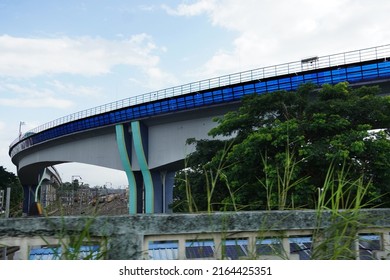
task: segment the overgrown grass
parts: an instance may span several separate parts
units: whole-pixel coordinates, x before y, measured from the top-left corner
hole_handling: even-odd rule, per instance
[[[371,182],[364,182],[364,174],[358,178],[352,178],[348,170],[348,164],[345,162],[336,168],[333,163],[329,167],[322,187],[318,188],[318,201],[316,205],[316,228],[313,233],[312,238],[311,259],[337,260],[342,259],[357,259],[359,252],[359,230],[369,225],[367,220],[362,213],[360,209],[378,207],[374,203],[378,198],[367,200],[368,193],[372,186]],[[268,163],[266,153],[262,160],[266,177],[259,182],[266,189],[267,210],[296,210],[293,203],[287,204],[288,198],[297,186],[304,184],[307,178],[295,178],[296,170],[301,164],[288,149],[286,149],[284,165],[272,176],[266,172],[271,168]],[[223,171],[227,168],[224,163],[228,151],[226,148],[215,170],[204,170],[206,182],[207,213],[213,212],[212,198],[217,186],[218,180],[222,181],[229,191],[228,203],[221,201],[219,210],[230,209],[237,211],[242,208],[237,205],[234,192],[231,188],[227,177]],[[279,245],[271,246],[274,255],[284,259],[288,259],[289,253],[281,251]],[[196,207],[190,207],[196,203],[192,200],[191,190],[188,186],[187,200],[192,202],[188,210],[196,210]],[[265,232],[269,229],[259,229],[259,238]],[[249,258],[256,258],[256,252],[251,252]],[[185,184],[190,186],[190,181]],[[364,219],[366,224],[361,224]]]
[[[357,179],[350,179],[346,168],[346,164],[343,164],[340,170],[337,172],[332,164],[327,173],[323,188],[319,190],[319,201],[317,209],[317,228],[313,234],[314,248],[312,255],[312,259],[354,259],[358,258],[358,233],[359,229],[367,225],[361,224],[362,216],[361,209],[372,205],[372,201],[365,201],[366,195],[371,186],[371,182],[365,183],[362,176]],[[321,229],[324,219],[330,220],[325,229]]]
[[[292,195],[293,190],[298,186],[304,183],[308,178],[307,176],[300,178],[295,178],[296,171],[302,161],[295,158],[294,153],[290,152],[287,145],[285,153],[285,158],[281,168],[277,168],[273,167],[268,163],[267,159],[267,155],[265,152],[265,156],[262,156],[263,170],[265,175],[262,180],[258,179],[259,183],[265,188],[266,192],[266,200],[267,210],[277,209],[280,210],[290,209],[294,209],[294,201],[292,198],[290,204],[287,203],[288,197]],[[276,176],[272,176],[269,171],[276,168]]]
[[[108,251],[108,237],[94,238],[91,234],[91,228],[95,222],[99,212],[99,204],[91,205],[89,207],[90,216],[85,217],[85,223],[81,224],[74,230],[68,230],[67,228],[66,221],[68,213],[63,206],[59,199],[57,202],[49,207],[44,209],[43,214],[47,219],[51,214],[49,211],[57,210],[61,219],[61,224],[60,228],[52,223],[52,228],[57,228],[57,235],[55,236],[58,241],[58,244],[51,244],[45,237],[41,237],[49,248],[51,248],[53,255],[53,259],[70,260],[90,260],[105,259]]]
[[[41,237],[47,245],[53,252],[53,259],[70,260],[92,260],[105,259],[108,252],[108,237],[103,237],[97,238],[91,236],[91,228],[96,219],[97,216],[87,217],[85,223],[79,226],[79,228],[75,230],[68,230],[65,221],[66,217],[62,216],[62,224],[58,232],[56,238],[59,242],[56,244],[51,244],[45,237]]]

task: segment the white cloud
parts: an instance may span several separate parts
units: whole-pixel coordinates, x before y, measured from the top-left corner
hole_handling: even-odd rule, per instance
[[[150,5],[142,4],[143,5],[139,5],[138,8],[139,10],[149,12],[154,11],[158,9],[158,6],[154,5]]]
[[[50,108],[55,108],[62,109],[71,107],[73,103],[71,101],[63,99],[59,99],[51,97],[46,97],[48,98],[37,99],[31,98],[33,99],[17,98],[0,98],[0,106],[16,107],[21,108],[41,108],[45,107]]]
[[[55,108],[59,109],[68,108],[72,106],[73,102],[69,100],[61,98],[56,97],[55,92],[50,89],[46,88],[38,88],[34,85],[23,85],[12,83],[0,83],[0,106],[10,107],[25,108]]]
[[[125,65],[138,67],[145,69],[152,67],[156,67],[160,58],[152,53],[158,48],[153,42],[151,37],[146,34],[139,34],[126,39],[111,41],[100,38],[83,37],[77,38],[62,37],[58,38],[21,38],[4,35],[0,36],[0,76],[11,77],[31,77],[48,74],[57,74],[66,73],[80,75],[90,76],[106,74],[110,72],[112,67],[116,65]]]
[[[236,37],[230,46],[224,46],[220,49],[201,67],[192,72],[192,76],[199,76],[206,78],[218,75],[297,60],[310,55],[324,55],[389,43],[390,25],[387,12],[390,8],[390,2],[385,0],[372,1],[350,0],[330,0],[326,1],[293,0],[246,0],[242,1],[228,0],[200,0],[186,4],[181,4],[176,7],[163,7],[168,14],[178,16],[191,16],[206,15],[213,25],[237,33]]]
[[[161,89],[171,85],[175,85],[178,83],[178,79],[175,76],[165,72],[160,69],[156,67],[151,67],[146,70],[146,74],[150,79],[145,82],[147,83],[144,83],[144,87],[154,90],[159,89]]]
[[[10,92],[13,94],[19,95],[28,96],[32,98],[46,97],[52,94],[51,90],[39,88],[41,89],[37,89],[32,85],[30,85],[25,87],[18,84],[12,83],[3,83],[1,84],[0,85],[0,92],[4,92],[6,93]]]
[[[87,81],[92,76],[99,76],[106,75],[107,80],[116,75],[124,77],[139,72],[144,76],[137,75],[133,77],[128,77],[128,81],[137,79],[142,87],[154,90],[177,83],[176,79],[173,75],[162,70],[159,66],[160,59],[156,52],[167,52],[165,47],[158,48],[149,35],[142,33],[126,38],[120,38],[116,40],[109,40],[101,38],[84,37],[72,38],[68,37],[48,38],[21,38],[4,35],[0,36],[0,77],[4,78],[0,82],[0,105],[13,107],[34,108],[50,107],[57,108],[67,108],[74,105],[70,100],[72,96],[83,97],[99,97],[100,101],[106,94],[101,83],[97,86],[90,86],[82,85],[76,80],[70,82],[63,80],[61,74],[69,74]],[[116,66],[126,66],[125,70],[118,74]]]
[[[69,95],[76,96],[81,97],[79,96],[94,97],[101,96],[102,94],[102,88],[96,87],[81,86],[70,83],[65,83],[58,80],[53,80],[46,83],[50,86],[57,92],[60,92]]]
[[[199,15],[205,12],[209,12],[214,10],[215,8],[215,1],[213,0],[201,0],[189,5],[187,4],[179,4],[177,8],[175,9],[172,8],[166,5],[162,5],[162,7],[167,13],[171,15],[182,16],[194,16]]]

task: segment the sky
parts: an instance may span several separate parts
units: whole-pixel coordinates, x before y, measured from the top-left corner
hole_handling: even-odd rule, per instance
[[[38,126],[63,116],[118,100],[169,87],[237,72],[299,60],[306,57],[326,55],[389,44],[390,40],[390,0],[329,0],[325,1],[303,0],[221,0],[165,1],[143,0],[0,0],[0,165],[10,172],[18,173],[8,154],[9,144],[18,137],[20,126],[23,133]],[[79,176],[84,184],[116,187],[128,185],[124,172],[76,163],[56,165],[63,181],[71,181],[72,176]]]

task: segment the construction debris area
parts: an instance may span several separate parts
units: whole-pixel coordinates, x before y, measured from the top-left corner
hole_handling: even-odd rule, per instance
[[[102,189],[80,188],[77,190],[57,190],[54,195],[53,193],[47,194],[43,191],[41,194],[41,201],[45,215],[52,216],[56,216],[61,215],[65,216],[84,215],[117,215],[128,214],[128,192],[123,189]]]

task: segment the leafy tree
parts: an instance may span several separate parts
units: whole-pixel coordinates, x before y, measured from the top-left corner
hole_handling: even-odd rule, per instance
[[[61,190],[68,191],[74,190],[75,186],[74,183],[68,182],[63,182],[61,185]]]
[[[10,208],[10,214],[11,216],[15,216],[21,213],[22,202],[23,196],[23,190],[19,180],[16,175],[11,172],[9,172],[2,166],[0,166],[0,190],[4,190],[4,191],[6,195],[6,191],[7,187],[11,187]]]
[[[348,178],[353,181],[362,178],[370,187],[367,200],[383,206],[390,206],[390,145],[388,131],[368,132],[373,129],[390,127],[390,98],[379,95],[380,87],[368,87],[352,88],[346,82],[335,85],[325,85],[319,89],[310,84],[303,85],[295,92],[280,91],[260,95],[256,94],[244,97],[240,109],[215,120],[219,123],[209,134],[215,137],[222,136],[232,137],[229,141],[211,140],[191,141],[196,144],[196,151],[189,157],[187,169],[178,174],[175,191],[176,205],[188,205],[188,184],[191,188],[191,203],[201,210],[207,210],[206,187],[210,173],[218,174],[218,181],[215,181],[212,203],[226,209],[263,209],[314,208],[318,200],[318,193],[321,189],[330,166],[335,167],[335,173],[347,170]],[[185,207],[176,209],[183,211]],[[348,195],[354,195],[352,191]]]
[[[186,144],[196,144],[196,150],[187,160],[186,165],[188,168],[179,172],[176,176],[175,181],[174,202],[172,207],[176,212],[201,211],[208,209],[207,200],[207,180],[210,179],[210,171],[214,169],[212,160],[214,156],[224,150],[225,145],[224,141],[214,140],[201,140],[189,139]],[[220,198],[227,196],[227,190],[221,186],[220,182],[218,181],[217,193],[213,193],[214,197],[211,202],[214,207],[218,207],[221,201]]]

